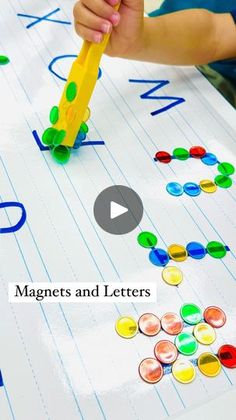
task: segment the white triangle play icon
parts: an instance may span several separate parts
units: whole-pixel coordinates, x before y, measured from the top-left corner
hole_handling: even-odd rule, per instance
[[[127,213],[129,210],[129,209],[113,201],[111,201],[110,204],[110,218],[113,219],[122,215],[123,214]]]

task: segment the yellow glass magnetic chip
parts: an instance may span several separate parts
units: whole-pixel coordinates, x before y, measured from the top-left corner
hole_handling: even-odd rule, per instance
[[[138,324],[136,321],[136,320],[129,316],[121,316],[116,322],[115,327],[117,334],[121,336],[123,338],[132,338],[137,334],[138,330]]]
[[[220,372],[222,367],[220,361],[217,356],[211,353],[207,352],[201,354],[198,359],[198,367],[201,373],[209,377],[213,377],[217,376]]]
[[[179,382],[185,384],[191,383],[195,378],[196,376],[196,371],[194,365],[188,360],[179,359],[173,364],[172,369],[172,374],[175,379]]]
[[[91,112],[89,107],[88,107],[84,115],[83,120],[85,122],[87,122],[90,117]]]
[[[198,323],[194,328],[194,332],[193,330],[194,335],[198,342],[204,345],[209,345],[213,343],[216,339],[216,335],[215,331],[211,325],[204,323]]]
[[[184,246],[177,244],[173,244],[168,247],[168,253],[171,259],[177,262],[181,262],[186,260],[188,256],[188,254],[186,249]]]
[[[183,279],[183,275],[182,271],[178,268],[173,266],[169,266],[165,268],[164,268],[162,272],[162,277],[165,282],[170,285],[176,286],[180,284],[181,283]]]
[[[207,193],[212,193],[216,192],[217,188],[217,185],[212,181],[207,179],[205,180],[201,180],[199,183],[201,190]]]

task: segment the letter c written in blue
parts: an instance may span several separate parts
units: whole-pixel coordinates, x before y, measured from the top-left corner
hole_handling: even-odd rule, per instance
[[[69,58],[73,58],[73,59],[77,58],[77,55],[67,55],[69,54],[65,55],[58,56],[54,58],[53,59],[48,66],[49,71],[55,76],[66,83],[67,79],[55,71],[53,67],[54,67],[55,63],[61,60]],[[100,67],[99,70],[98,75],[98,79],[100,79],[102,75],[102,71]]]
[[[4,203],[0,203],[0,209],[14,208],[18,208],[21,209],[21,217],[19,221],[13,226],[5,227],[1,228],[0,226],[0,234],[14,233],[15,232],[21,229],[21,228],[24,224],[26,221],[26,217],[27,217],[25,208],[24,208],[23,204],[16,202],[2,202]]]

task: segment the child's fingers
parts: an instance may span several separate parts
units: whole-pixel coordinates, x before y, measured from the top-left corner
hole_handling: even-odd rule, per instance
[[[75,26],[75,27],[77,34],[85,40],[91,42],[95,43],[99,43],[102,41],[103,37],[102,33],[98,31],[93,30],[81,24],[76,23]]]
[[[108,20],[114,25],[118,24],[119,18],[119,13],[115,11],[113,7],[104,0],[80,0],[82,1],[77,3],[74,10],[74,14],[76,15],[76,11],[79,4],[82,3],[85,7],[98,16],[104,19]]]
[[[110,21],[104,19],[91,12],[90,10],[86,8],[83,3],[80,3],[77,10],[77,16],[76,23],[81,24],[91,29],[96,31],[100,31],[104,33],[108,33],[112,30],[112,25]]]

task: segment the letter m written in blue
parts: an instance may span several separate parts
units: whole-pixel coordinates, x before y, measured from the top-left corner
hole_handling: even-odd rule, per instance
[[[181,103],[185,102],[185,99],[180,97],[169,96],[165,95],[166,96],[155,95],[155,92],[161,89],[170,83],[168,80],[142,80],[130,79],[128,82],[133,83],[154,84],[155,86],[146,92],[140,95],[140,99],[159,100],[168,101],[168,104],[152,112],[151,113],[152,117],[165,112],[176,106],[181,104]]]

